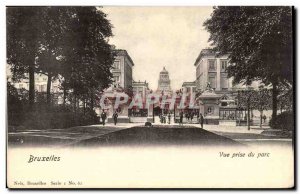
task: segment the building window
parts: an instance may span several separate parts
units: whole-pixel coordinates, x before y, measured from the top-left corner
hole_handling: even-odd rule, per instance
[[[115,61],[113,66],[115,70],[116,69],[120,69],[120,61]]]
[[[209,79],[209,81],[211,88],[215,89],[216,87],[216,80],[215,76],[210,76]]]
[[[216,70],[215,61],[216,60],[208,60],[209,67],[209,71],[215,71]]]
[[[226,74],[222,74],[221,77],[221,89],[224,90],[228,90],[228,84],[229,86],[228,82],[228,79]]]
[[[207,108],[207,113],[209,114],[213,114],[214,110],[214,108],[215,107],[211,106]]]
[[[226,71],[227,67],[227,60],[221,60],[221,69],[222,71]]]
[[[120,79],[119,76],[114,76],[114,81],[115,83],[119,83]]]

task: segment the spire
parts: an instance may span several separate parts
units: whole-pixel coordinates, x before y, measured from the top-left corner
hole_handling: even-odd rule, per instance
[[[161,73],[168,73],[168,72],[165,67],[164,65],[162,72],[161,70]]]

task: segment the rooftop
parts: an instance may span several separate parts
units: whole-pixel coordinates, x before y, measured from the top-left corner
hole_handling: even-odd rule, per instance
[[[207,49],[202,49],[196,60],[194,64],[195,67],[197,64],[203,56],[212,56],[216,54],[216,51],[212,50],[214,49],[206,48]]]
[[[122,49],[114,49],[113,51],[115,52],[117,56],[126,56],[132,64],[133,67],[134,65],[134,64],[131,58],[126,50]]]
[[[168,72],[165,68],[164,66],[163,69],[160,73],[168,73]]]

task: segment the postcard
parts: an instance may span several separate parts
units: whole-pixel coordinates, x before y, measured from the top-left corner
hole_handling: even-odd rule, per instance
[[[293,189],[295,185],[295,127],[294,36],[294,8],[289,6],[215,6],[211,7],[191,6],[187,7],[157,6],[152,7],[142,6],[7,6],[6,11],[6,33],[7,117],[7,188],[12,189],[121,189],[247,189]]]

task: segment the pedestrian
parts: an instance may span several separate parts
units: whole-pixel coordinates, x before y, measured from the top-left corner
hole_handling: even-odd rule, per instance
[[[105,125],[106,115],[105,111],[103,110],[101,114],[102,121],[103,127]]]
[[[112,117],[113,117],[114,123],[115,126],[117,124],[117,120],[118,116],[117,111],[115,111]]]
[[[182,125],[183,125],[183,112],[180,112],[180,120],[179,124]]]
[[[188,121],[189,123],[189,115],[188,111],[185,115],[187,123]]]
[[[266,121],[266,115],[263,115],[264,124]]]
[[[201,128],[203,129],[204,118],[202,114],[200,112],[199,121],[200,125],[201,123]]]
[[[192,111],[190,118],[191,118],[191,123],[193,121],[194,113]]]
[[[170,124],[171,116],[170,112],[169,111],[168,118],[168,124]]]

